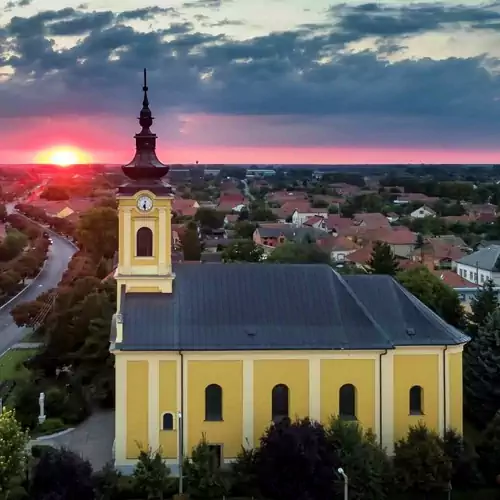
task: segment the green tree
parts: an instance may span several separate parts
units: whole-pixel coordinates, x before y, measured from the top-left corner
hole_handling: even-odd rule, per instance
[[[118,249],[118,215],[115,209],[108,207],[95,207],[82,215],[79,219],[75,234],[78,244],[85,250],[94,257],[97,263],[102,258],[113,258]]]
[[[393,462],[396,485],[399,490],[405,493],[433,493],[444,492],[448,490],[452,475],[452,464],[450,458],[445,455],[442,441],[436,433],[427,429],[425,425],[421,423],[410,428],[406,437],[398,441],[395,445],[395,450]]]
[[[203,436],[197,446],[193,448],[190,460],[186,459],[183,466],[186,479],[187,491],[191,498],[198,500],[219,499],[228,494],[229,486],[222,473],[217,461],[217,457]]]
[[[263,248],[256,244],[251,240],[241,240],[233,242],[222,251],[222,259],[224,263],[235,262],[261,262],[264,253]]]
[[[481,440],[477,447],[477,449],[480,459],[480,468],[488,484],[498,484],[498,477],[500,474],[500,412],[497,412],[484,430],[481,436]]]
[[[318,264],[322,263],[327,264],[331,264],[330,255],[324,251],[315,244],[307,243],[299,243],[287,242],[275,248],[265,261],[271,263],[300,264]]]
[[[243,239],[251,239],[254,233],[257,225],[245,220],[240,220],[235,223],[234,230],[237,237]]]
[[[225,215],[224,214],[213,209],[204,207],[199,207],[195,215],[195,220],[197,220],[202,228],[218,229],[222,227],[224,222]]]
[[[389,489],[393,482],[391,464],[384,450],[377,444],[375,436],[371,431],[364,432],[358,422],[346,421],[333,416],[326,428],[326,435],[333,448],[338,450],[340,461],[349,478],[350,494],[350,500],[385,500],[389,493]]]
[[[158,499],[163,500],[165,492],[169,487],[171,481],[170,474],[170,470],[164,462],[161,455],[161,451],[150,451],[141,450],[138,459],[133,475],[135,485],[135,489],[145,495],[148,500]]]
[[[29,437],[20,424],[16,419],[13,411],[4,409],[0,414],[0,496],[7,498],[8,492],[13,480],[17,477],[24,475],[27,465],[28,457],[26,451],[27,445],[29,441]]]
[[[399,272],[397,276],[398,281],[411,293],[415,296],[428,307],[439,315],[448,323],[458,328],[463,328],[464,324],[464,313],[457,293],[453,289],[442,282],[437,276],[433,274],[424,265]]]
[[[500,363],[500,310],[496,309],[488,318],[485,325],[479,328],[478,333],[464,349],[464,386],[465,408],[471,419],[483,427],[491,420],[500,406],[500,371],[498,367]]]
[[[469,316],[470,323],[468,331],[474,336],[480,328],[485,325],[490,314],[494,312],[499,306],[498,294],[495,290],[495,286],[492,280],[487,280],[477,292],[471,301],[471,313]]]
[[[199,238],[197,230],[189,227],[180,238],[182,247],[183,255],[185,261],[200,261],[201,255],[201,247]]]
[[[399,265],[397,260],[389,245],[386,243],[377,241],[374,245],[369,263],[368,263],[371,269],[374,274],[385,274],[395,276],[399,269]]]

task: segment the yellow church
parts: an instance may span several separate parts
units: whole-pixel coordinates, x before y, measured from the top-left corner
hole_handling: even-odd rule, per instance
[[[223,464],[233,461],[242,448],[258,445],[260,436],[272,422],[285,417],[309,417],[326,422],[332,414],[356,421],[375,432],[382,446],[392,453],[395,440],[405,435],[409,426],[421,421],[442,434],[448,427],[462,431],[462,350],[469,337],[447,324],[390,277],[375,275],[341,276],[326,265],[171,263],[171,210],[174,190],[163,180],[169,169],[155,156],[156,136],[150,130],[153,120],[149,105],[145,78],[143,108],[140,115],[141,132],[136,135],[136,154],[131,163],[121,168],[131,181],[119,188],[119,262],[115,276],[118,288],[117,312],[114,316],[110,349],[115,357],[116,381],[115,466],[124,472],[131,471],[141,449],[159,450],[175,474],[179,458],[188,456],[204,434]]]

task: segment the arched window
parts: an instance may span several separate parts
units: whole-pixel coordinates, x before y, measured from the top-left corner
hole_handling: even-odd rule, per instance
[[[174,418],[172,413],[165,413],[163,414],[162,423],[162,430],[168,431],[169,430],[173,430],[174,428]]]
[[[340,388],[339,393],[339,416],[344,419],[355,420],[356,418],[356,388],[351,384],[345,384]]]
[[[153,233],[151,229],[147,227],[142,227],[137,231],[136,238],[136,256],[141,257],[149,257],[153,256]]]
[[[409,392],[409,411],[410,415],[423,415],[423,391],[422,387],[418,386],[412,386]]]
[[[211,384],[206,387],[205,392],[205,421],[221,421],[223,418],[223,394],[222,389],[219,385],[215,384]]]
[[[287,385],[283,384],[277,384],[272,390],[272,420],[276,422],[289,417],[289,389]]]

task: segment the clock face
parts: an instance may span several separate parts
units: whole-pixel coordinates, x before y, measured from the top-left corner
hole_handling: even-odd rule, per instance
[[[151,198],[147,196],[140,196],[137,201],[137,208],[141,211],[145,212],[150,211],[153,205],[153,202]]]

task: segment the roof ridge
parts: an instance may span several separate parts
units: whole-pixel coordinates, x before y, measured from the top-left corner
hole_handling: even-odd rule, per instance
[[[375,327],[387,341],[391,348],[395,348],[394,344],[385,331],[368,310],[349,285],[347,281],[338,273],[332,268],[331,270],[350,296],[365,314]],[[335,302],[338,308],[338,304],[336,300]]]

